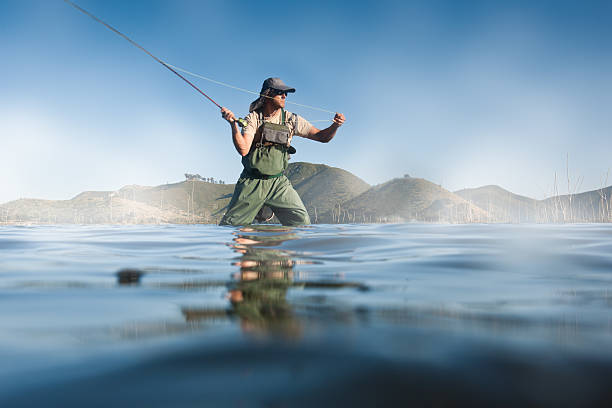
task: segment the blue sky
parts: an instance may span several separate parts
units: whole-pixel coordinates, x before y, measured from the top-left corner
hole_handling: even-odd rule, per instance
[[[569,154],[570,189],[582,191],[601,187],[612,164],[612,41],[612,3],[608,1],[406,1],[338,2],[168,1],[77,0],[78,4],[125,33],[163,60],[180,67],[243,88],[258,90],[266,77],[279,76],[298,90],[288,100],[345,113],[347,121],[330,145],[297,139],[294,160],[328,164],[346,169],[374,185],[405,174],[425,178],[451,190],[495,183],[516,193],[543,199],[552,193],[556,171],[561,192],[567,192],[566,158]],[[58,0],[0,0],[0,142],[3,148],[0,164],[0,203],[19,198],[67,199],[84,190],[114,190],[128,184],[155,185],[182,180],[185,171],[234,183],[241,170],[240,159],[232,146],[229,126],[221,119],[217,108],[145,54],[99,24]],[[213,98],[242,117],[254,96],[196,79],[193,81]],[[331,114],[287,106],[311,121],[329,119]]]

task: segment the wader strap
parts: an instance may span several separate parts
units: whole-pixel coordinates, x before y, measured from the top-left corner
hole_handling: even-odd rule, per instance
[[[257,111],[258,123],[257,121],[258,125],[256,130],[256,134],[258,132],[263,124],[264,120],[263,112],[260,110]],[[262,145],[262,142],[263,136],[260,132],[260,140],[256,143],[256,147],[258,147]]]
[[[282,107],[281,109],[281,125],[285,125],[286,123],[286,113]],[[264,120],[263,112],[259,110],[257,111],[258,121],[262,123],[258,126],[260,126],[263,124]]]
[[[282,107],[281,109],[281,125],[285,125],[286,123],[286,113]],[[257,111],[258,121],[262,123],[258,126],[260,126],[264,123],[264,119],[263,112],[261,111]]]

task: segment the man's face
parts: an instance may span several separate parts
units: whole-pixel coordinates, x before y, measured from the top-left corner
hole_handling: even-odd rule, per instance
[[[270,95],[273,99],[268,99],[273,105],[274,108],[284,108],[285,106],[285,102],[287,94],[285,91],[272,90]]]

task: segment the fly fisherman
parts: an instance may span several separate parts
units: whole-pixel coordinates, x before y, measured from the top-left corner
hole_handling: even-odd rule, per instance
[[[296,135],[327,144],[335,135],[337,130],[345,121],[344,114],[336,113],[331,126],[322,130],[317,129],[301,116],[284,110],[287,94],[296,90],[288,86],[279,78],[268,78],[263,83],[259,98],[249,105],[249,114],[245,117],[246,124],[241,132],[237,119],[231,111],[225,108],[221,108],[222,117],[231,125],[234,147],[242,157],[243,170],[237,183],[227,211],[221,221],[220,225],[250,225],[264,205],[269,206],[283,225],[294,226],[310,224],[309,216],[299,196],[283,173],[288,165],[289,155],[297,152],[291,145],[292,136]]]

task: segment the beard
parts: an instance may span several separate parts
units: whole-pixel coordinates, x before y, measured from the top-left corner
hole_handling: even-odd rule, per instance
[[[275,98],[271,101],[273,101],[273,106],[276,108],[284,108],[285,106],[285,100],[283,99],[279,99]]]

